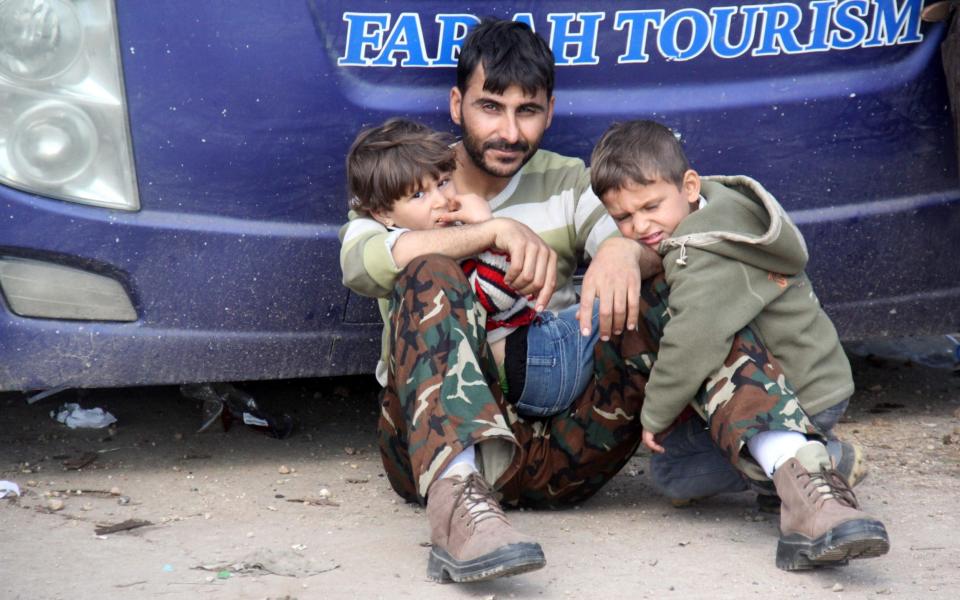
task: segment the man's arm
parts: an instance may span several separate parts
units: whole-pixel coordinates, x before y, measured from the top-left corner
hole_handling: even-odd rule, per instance
[[[546,306],[556,286],[557,254],[538,235],[526,226],[511,219],[497,218],[481,223],[440,229],[391,233],[373,219],[355,217],[340,230],[341,246],[340,258],[344,285],[357,292],[369,296],[382,297],[389,294],[401,270],[415,258],[434,253],[444,255],[456,260],[470,256],[492,247],[511,255],[511,264],[504,280],[519,292],[527,295],[536,294],[538,311]]]
[[[657,253],[634,241],[622,239],[614,222],[590,186],[589,170],[583,169],[576,187],[577,201],[574,218],[578,250],[592,258],[582,283],[579,316],[581,330],[588,336],[591,329],[591,319],[594,301],[600,300],[599,321],[600,336],[607,340],[612,333],[621,333],[625,324],[629,328],[635,328],[638,323],[639,290],[642,277],[650,277],[663,271],[661,260]]]
[[[639,308],[640,286],[643,277],[650,277],[663,271],[661,258],[655,251],[635,241],[620,237],[611,237],[602,243],[587,270],[582,283],[579,316],[581,330],[586,335],[590,334],[592,309],[595,299],[600,300],[599,315],[600,338],[606,340],[613,334],[621,334],[625,325],[629,331],[637,328],[639,321]]]
[[[556,285],[557,253],[527,226],[508,218],[494,218],[482,223],[439,229],[404,232],[394,243],[392,251],[394,262],[401,269],[417,257],[435,253],[450,257],[456,260],[471,256],[491,247],[510,254],[510,266],[503,280],[520,293],[526,295],[537,295],[536,309],[541,312],[547,305]]]

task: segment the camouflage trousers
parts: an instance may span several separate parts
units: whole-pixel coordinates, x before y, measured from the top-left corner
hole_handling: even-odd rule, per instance
[[[398,279],[390,304],[392,354],[379,423],[379,444],[385,469],[392,486],[405,500],[424,503],[429,486],[456,455],[467,447],[496,439],[512,447],[512,458],[494,483],[506,503],[530,506],[558,506],[582,501],[596,493],[632,457],[641,440],[640,414],[646,382],[653,365],[667,315],[668,288],[661,276],[643,284],[641,291],[643,326],[596,345],[593,381],[567,412],[545,419],[524,419],[505,400],[498,384],[498,372],[486,342],[483,312],[459,266],[450,259],[432,255],[412,261]],[[788,385],[778,363],[748,328],[736,335],[729,358],[692,401],[706,417],[716,443],[736,466],[744,461],[741,452],[746,441],[758,432],[780,429],[817,434]]]

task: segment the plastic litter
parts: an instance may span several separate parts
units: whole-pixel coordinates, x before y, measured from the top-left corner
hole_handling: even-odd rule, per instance
[[[249,394],[228,383],[215,383],[191,384],[181,386],[180,391],[183,396],[203,401],[202,422],[197,434],[206,431],[218,420],[222,422],[224,430],[228,429],[234,419],[240,420],[246,425],[279,439],[284,439],[290,435],[294,427],[293,418],[286,414],[270,414],[259,407],[255,399]]]
[[[18,497],[21,495],[19,486],[15,483],[7,480],[2,480],[0,483],[0,499],[7,497],[9,495]]]
[[[60,408],[55,414],[52,410],[51,414],[56,420],[67,425],[70,429],[83,428],[104,428],[118,421],[115,416],[99,407],[90,409],[81,408],[77,403],[67,403]]]

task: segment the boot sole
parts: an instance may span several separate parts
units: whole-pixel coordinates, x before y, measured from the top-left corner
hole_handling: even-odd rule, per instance
[[[543,552],[538,543],[518,543],[508,545],[475,559],[458,561],[441,548],[433,547],[428,560],[427,578],[440,583],[481,581],[520,574],[542,568],[546,562]]]
[[[860,519],[843,523],[812,540],[799,534],[792,534],[782,537],[777,545],[776,566],[781,569],[789,571],[844,565],[851,559],[878,557],[889,551],[889,539],[884,526],[881,522],[871,519]]]

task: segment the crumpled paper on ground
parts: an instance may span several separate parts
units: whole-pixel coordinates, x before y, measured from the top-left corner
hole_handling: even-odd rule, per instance
[[[7,497],[8,495],[19,496],[21,495],[19,486],[15,483],[7,480],[2,480],[0,483],[0,499]]]
[[[66,403],[55,416],[51,413],[57,421],[65,424],[72,429],[79,428],[103,428],[117,422],[117,419],[110,413],[100,408],[84,409],[75,403]]]
[[[199,565],[192,568],[215,572],[228,571],[235,574],[258,574],[269,573],[282,576],[299,578],[312,576],[338,568],[339,564],[331,560],[325,560],[319,563],[312,559],[290,551],[277,551],[265,548],[261,548],[236,561],[219,562],[214,564]]]

